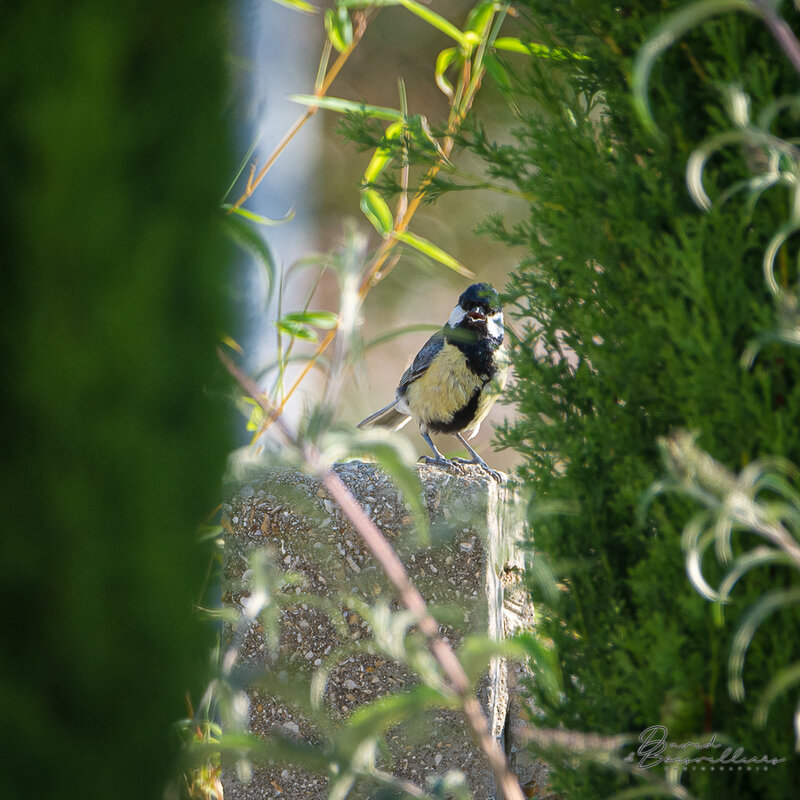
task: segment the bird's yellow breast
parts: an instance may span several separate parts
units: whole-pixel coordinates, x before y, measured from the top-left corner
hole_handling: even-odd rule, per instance
[[[483,390],[475,415],[466,428],[476,429],[488,412],[496,399],[498,387],[488,384],[484,387],[484,379],[468,368],[464,354],[455,345],[445,342],[441,350],[436,354],[426,372],[408,386],[404,396],[412,415],[420,423],[447,423],[468,404],[476,391]],[[501,390],[505,382],[505,370],[501,370],[492,383],[498,383]]]

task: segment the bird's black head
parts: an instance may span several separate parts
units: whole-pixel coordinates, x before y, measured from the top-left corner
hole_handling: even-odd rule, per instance
[[[458,304],[451,314],[447,324],[450,329],[458,329],[471,336],[487,336],[497,344],[503,341],[503,321],[502,308],[497,291],[487,283],[476,283],[467,288],[460,297]]]
[[[490,285],[486,283],[476,283],[467,288],[459,298],[459,306],[464,310],[468,312],[475,308],[481,308],[487,316],[502,311],[499,296],[496,290]]]

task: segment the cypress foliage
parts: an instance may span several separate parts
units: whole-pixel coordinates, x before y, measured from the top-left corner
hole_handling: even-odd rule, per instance
[[[206,388],[215,367],[215,339],[227,326],[222,286],[228,255],[219,235],[219,197],[232,171],[223,119],[225,29],[218,4],[204,0],[164,4],[142,0],[11,3],[0,28],[0,154],[5,200],[0,226],[3,272],[4,439],[2,448],[4,529],[0,576],[5,635],[0,660],[5,795],[10,797],[161,798],[180,743],[173,724],[186,714],[185,693],[203,688],[212,641],[195,611],[211,555],[198,544],[197,528],[214,506],[229,441],[221,404],[211,403]]]
[[[517,303],[521,340],[515,354],[520,420],[500,431],[500,441],[524,454],[523,478],[533,487],[537,501],[564,500],[575,512],[536,519],[536,550],[550,558],[565,584],[562,604],[540,612],[541,632],[555,641],[565,674],[564,700],[558,705],[534,688],[544,724],[600,733],[639,732],[655,723],[668,726],[670,741],[683,742],[719,730],[751,755],[788,759],[764,770],[688,770],[683,782],[698,798],[794,798],[800,775],[792,725],[795,695],[773,708],[766,729],[755,728],[752,711],[768,679],[800,655],[799,618],[787,612],[769,618],[751,644],[745,669],[746,699],[739,705],[729,698],[725,679],[731,642],[742,612],[766,591],[789,580],[784,569],[749,574],[721,624],[715,623],[713,607],[693,590],[686,577],[680,539],[683,526],[697,509],[685,500],[659,498],[642,518],[637,512],[649,486],[663,474],[656,439],[679,427],[699,431],[699,445],[736,472],[756,457],[778,453],[800,464],[800,364],[797,351],[777,345],[763,351],[750,370],[739,363],[744,347],[760,331],[773,326],[773,307],[763,280],[761,261],[767,242],[788,216],[786,197],[778,190],[767,194],[751,216],[737,199],[704,214],[690,201],[683,172],[692,149],[709,134],[729,127],[720,86],[736,82],[751,96],[754,113],[797,86],[797,78],[758,20],[744,15],[723,16],[691,32],[662,59],[652,77],[651,98],[665,141],[645,133],[633,114],[628,83],[635,52],[677,3],[526,2],[531,38],[588,55],[590,60],[536,61],[518,87],[522,119],[513,145],[497,145],[478,135],[477,146],[496,173],[532,197],[529,217],[512,226],[494,218],[485,227],[505,241],[528,251],[508,290]],[[632,781],[626,775],[586,765],[557,772],[553,784],[571,800],[602,797]],[[748,175],[748,153],[735,149],[714,163],[710,185],[723,187]],[[581,358],[576,370],[562,360],[534,355],[543,342],[555,354],[563,341]]]

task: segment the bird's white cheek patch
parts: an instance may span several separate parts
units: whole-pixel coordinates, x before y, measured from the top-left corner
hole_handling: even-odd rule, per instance
[[[455,327],[462,322],[465,317],[467,312],[458,305],[452,311],[447,323],[451,327]]]
[[[498,312],[487,317],[487,330],[490,336],[494,338],[500,338],[504,336],[503,316],[502,312]]]

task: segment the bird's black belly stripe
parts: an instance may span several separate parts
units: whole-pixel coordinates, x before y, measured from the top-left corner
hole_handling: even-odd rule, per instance
[[[467,404],[454,414],[451,420],[447,421],[440,421],[436,420],[427,422],[427,427],[431,430],[438,433],[454,433],[462,431],[472,422],[476,415],[483,387],[481,387],[474,392]]]

